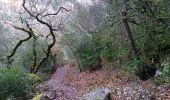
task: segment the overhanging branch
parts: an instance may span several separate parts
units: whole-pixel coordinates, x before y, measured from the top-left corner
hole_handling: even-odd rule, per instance
[[[7,66],[8,70],[10,68],[9,65],[9,64],[13,62],[10,62],[10,60],[15,54],[17,50],[22,44],[30,39],[31,39],[32,35],[32,31],[27,23],[27,27],[30,29],[28,31],[27,29],[16,26],[14,26],[15,29],[23,31],[27,33],[28,34],[28,38],[27,36],[26,38],[19,41],[13,49],[11,53],[7,56],[7,64],[8,62]]]
[[[53,15],[51,16],[58,15],[61,10],[69,11],[71,10],[69,10],[64,7],[60,7],[57,12],[49,14],[46,14],[42,16],[44,17],[49,16]]]
[[[37,66],[36,66],[32,72],[32,73],[36,73],[40,67],[48,58],[50,54],[52,47],[55,45],[56,39],[55,35],[53,31],[54,31],[53,27],[48,23],[39,18],[40,14],[35,15],[28,10],[25,5],[26,1],[27,0],[23,0],[23,4],[22,5],[25,10],[30,16],[34,18],[40,23],[48,27],[48,28],[50,32],[51,37],[52,35],[52,41],[53,39],[52,43],[47,46],[46,55],[39,61],[41,62],[38,62]]]

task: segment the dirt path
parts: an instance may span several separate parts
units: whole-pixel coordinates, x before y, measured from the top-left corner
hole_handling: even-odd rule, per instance
[[[138,100],[136,99],[145,100],[170,100],[170,95],[169,97],[170,89],[170,85],[158,87],[155,87],[153,83],[149,80],[144,82],[137,80],[135,76],[127,75],[123,73],[119,70],[115,70],[111,72],[111,73],[107,75],[103,70],[97,70],[93,72],[86,71],[84,72],[79,73],[78,69],[75,68],[77,67],[71,67],[67,65],[64,66],[59,68],[58,68],[56,72],[52,75],[50,79],[47,81],[49,86],[51,86],[56,92],[56,99],[52,99],[55,100],[79,100],[78,96],[79,97],[87,93],[88,92],[97,88],[104,87],[111,89],[112,93],[111,92],[113,100]],[[155,98],[157,99],[152,99]]]
[[[51,86],[53,89],[54,90],[58,93],[55,94],[57,94],[56,99],[53,100],[76,100],[77,98],[77,89],[76,91],[75,87],[71,86],[67,83],[66,84],[66,79],[68,78],[66,78],[68,74],[68,66],[66,65],[63,67],[61,67],[56,70],[56,71],[51,77],[48,82],[49,86]]]

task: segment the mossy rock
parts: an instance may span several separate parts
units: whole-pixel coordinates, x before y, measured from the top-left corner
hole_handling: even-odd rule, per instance
[[[47,97],[46,97],[45,93],[39,93],[41,94],[37,94],[32,100],[51,100]]]

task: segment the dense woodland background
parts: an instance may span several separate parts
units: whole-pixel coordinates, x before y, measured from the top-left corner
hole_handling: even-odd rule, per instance
[[[34,86],[42,82],[47,81],[49,77],[60,67],[65,65],[74,66],[79,69],[80,74],[81,73],[89,70],[92,74],[94,70],[103,70],[108,73],[110,73],[115,70],[120,70],[125,73],[129,73],[133,76],[137,76],[141,81],[154,80],[155,84],[159,86],[169,82],[170,72],[170,4],[170,0],[89,0],[85,1],[77,0],[9,0],[9,2],[0,2],[0,78],[0,99],[5,100],[8,98],[15,98],[23,100],[30,98],[28,96]]]

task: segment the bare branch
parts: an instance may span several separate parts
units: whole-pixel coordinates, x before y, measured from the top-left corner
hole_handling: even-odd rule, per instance
[[[50,35],[49,33],[46,37],[47,40]]]
[[[27,33],[28,35],[28,37],[19,41],[16,45],[12,51],[10,55],[7,56],[8,65],[7,66],[9,69],[10,60],[15,54],[17,50],[22,44],[30,39],[31,39],[32,35],[32,31],[33,33],[32,28],[31,30],[28,24],[27,27],[29,27],[29,30],[27,30],[24,28],[19,27],[15,26],[14,27],[15,29],[23,31]]]
[[[37,17],[29,11],[26,7],[25,4],[26,4],[26,0],[23,0],[23,4],[22,5],[23,7],[30,16],[35,17]]]
[[[51,44],[48,45],[46,52],[46,56],[43,57],[37,65],[32,72],[32,73],[36,73],[41,65],[47,60],[50,54],[52,47],[55,45],[56,39],[55,35],[53,31],[54,31],[51,25],[48,23],[39,18],[39,16],[40,14],[35,15],[30,12],[26,7],[25,4],[26,4],[26,0],[23,0],[23,4],[22,5],[23,7],[29,15],[36,19],[38,22],[48,27],[50,32],[51,37],[52,35],[52,40],[53,40]]]
[[[50,14],[46,14],[42,16],[44,17],[52,15],[58,15],[58,13],[62,10],[69,11],[71,10],[69,10],[64,7],[60,7],[57,12]]]
[[[20,30],[26,32],[26,33],[30,33],[30,31],[25,29],[26,28],[22,28],[14,25],[13,27],[18,30]]]

